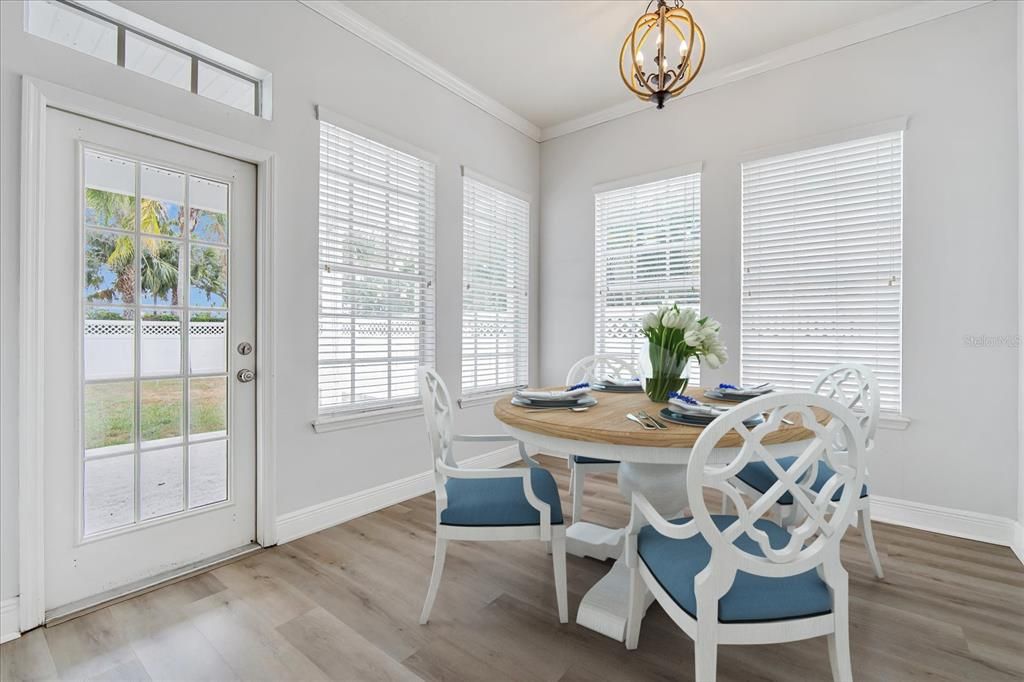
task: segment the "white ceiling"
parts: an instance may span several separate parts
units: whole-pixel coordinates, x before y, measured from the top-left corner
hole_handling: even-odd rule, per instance
[[[469,1],[465,0],[346,0],[345,5],[481,92],[543,129],[632,100],[618,76],[617,58],[622,41],[646,6],[646,1],[522,0]],[[685,3],[705,32],[708,48],[703,74],[725,68],[828,32],[893,12],[913,3],[903,0],[693,0]]]

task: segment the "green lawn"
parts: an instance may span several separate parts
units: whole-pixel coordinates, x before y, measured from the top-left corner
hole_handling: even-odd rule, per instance
[[[131,443],[134,439],[133,381],[87,384],[85,388],[86,449]],[[182,432],[182,379],[161,379],[142,381],[141,422],[142,440],[153,440],[180,436]],[[191,434],[226,430],[225,378],[192,379],[190,390],[190,410]]]

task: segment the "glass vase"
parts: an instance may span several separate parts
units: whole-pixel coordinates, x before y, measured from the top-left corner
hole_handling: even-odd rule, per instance
[[[640,354],[641,381],[645,392],[652,402],[667,403],[671,392],[682,392],[686,389],[689,378],[689,364],[690,356],[686,355],[675,354],[669,350],[646,340]]]

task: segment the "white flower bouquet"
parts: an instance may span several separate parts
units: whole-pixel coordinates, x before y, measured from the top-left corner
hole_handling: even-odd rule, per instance
[[[727,349],[719,339],[720,323],[709,317],[698,318],[697,312],[691,308],[680,309],[678,305],[660,307],[657,311],[647,314],[642,321],[643,333],[648,341],[646,347],[641,353],[640,361],[645,392],[653,402],[667,402],[670,393],[684,391],[688,382],[687,369],[690,358],[695,357],[712,368],[718,368],[728,360]]]

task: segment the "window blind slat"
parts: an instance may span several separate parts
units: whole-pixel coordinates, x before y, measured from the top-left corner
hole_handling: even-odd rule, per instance
[[[902,131],[742,164],[742,201],[743,274],[741,316],[741,370],[743,382],[771,381],[781,388],[805,389],[819,373],[840,361],[852,361],[868,365],[879,378],[882,410],[899,412],[901,398],[902,149]]]
[[[634,357],[639,353],[643,340],[639,319],[659,306],[673,303],[698,309],[700,305],[700,173],[690,174],[595,194],[595,352]],[[695,362],[691,369],[691,382],[699,384],[699,366]]]
[[[318,372],[319,412],[337,413],[378,409],[416,403],[419,398],[417,367],[434,363],[434,165],[321,120],[320,127],[319,214],[319,305]]]
[[[529,203],[473,177],[463,176],[463,287],[461,392],[465,396],[507,389],[528,382],[529,225],[530,215]]]

